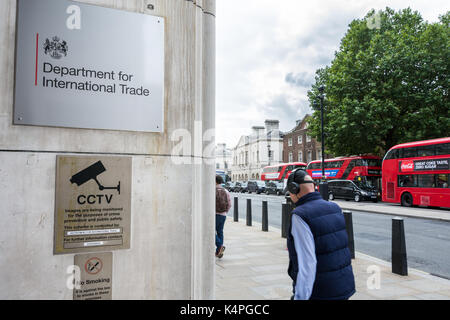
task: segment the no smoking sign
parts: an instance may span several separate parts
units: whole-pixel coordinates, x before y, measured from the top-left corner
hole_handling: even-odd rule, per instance
[[[108,253],[100,253],[80,255],[75,255],[74,264],[79,267],[81,272],[80,277],[80,289],[74,289],[73,296],[74,300],[112,300],[112,252]]]
[[[103,267],[103,263],[102,260],[96,257],[95,257],[88,260],[85,265],[85,270],[88,274],[93,275],[100,273]]]

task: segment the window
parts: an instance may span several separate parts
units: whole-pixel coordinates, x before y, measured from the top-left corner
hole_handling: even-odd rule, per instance
[[[401,158],[410,158],[417,157],[417,148],[415,147],[411,148],[407,148],[400,150],[400,154],[402,153],[401,151],[403,151],[403,155],[400,155],[400,159]]]
[[[418,175],[418,187],[425,188],[434,188],[435,186],[434,179],[434,175]]]
[[[430,156],[434,156],[436,153],[436,149],[435,145],[430,145],[432,146],[423,146],[418,148],[418,155],[419,157]]]
[[[307,133],[306,138],[306,142],[311,142],[311,138]]]
[[[293,154],[291,151],[289,154],[289,160],[287,161],[292,162],[293,162]]]
[[[382,166],[382,162],[381,160],[373,159],[365,159],[367,160],[362,160],[364,161],[366,166],[371,167],[380,167]]]
[[[317,152],[317,159],[321,159],[322,158],[322,154],[321,150],[318,149]]]
[[[307,161],[308,163],[312,161],[312,152],[310,151],[308,151],[307,157]]]
[[[302,144],[303,140],[302,138],[304,137],[301,135],[299,136],[298,137],[298,144]]]
[[[298,161],[301,162],[303,161],[303,154],[301,150],[298,154]]]
[[[398,187],[417,187],[417,176],[415,175],[399,175],[398,178]]]
[[[449,175],[447,174],[437,174],[436,177],[436,187],[439,188],[449,188]]]
[[[293,144],[293,140],[294,139],[290,138],[288,140],[288,145],[290,148]]]
[[[397,158],[399,158],[398,153],[398,149],[393,149],[395,150],[390,150],[387,154],[385,158],[385,160],[399,159]]]
[[[312,170],[317,169],[321,169],[321,163],[312,163],[308,165],[307,168],[308,169]]]
[[[338,168],[342,167],[342,166],[344,162],[345,161],[329,161],[331,162],[326,162],[325,164],[325,168],[331,169],[334,168]]]
[[[450,155],[450,143],[446,143],[448,144],[444,144],[436,145],[436,155]]]

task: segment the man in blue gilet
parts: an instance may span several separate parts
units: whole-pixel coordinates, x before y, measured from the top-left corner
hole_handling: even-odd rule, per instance
[[[296,206],[292,214],[291,225],[287,240],[289,255],[289,266],[288,273],[293,281],[294,293],[293,300],[348,300],[355,292],[355,282],[351,262],[351,255],[348,244],[345,220],[341,209],[336,203],[325,201],[319,193],[315,192],[313,180],[305,171],[298,169],[290,174],[287,184],[291,199]]]

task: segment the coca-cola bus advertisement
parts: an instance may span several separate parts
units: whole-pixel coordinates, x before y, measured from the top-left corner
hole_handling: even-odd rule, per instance
[[[408,160],[404,161],[400,161],[400,172],[404,172],[425,171],[429,171],[450,170],[450,158],[445,159],[441,159],[423,160],[414,161]]]
[[[407,143],[396,146],[389,150],[383,161],[382,170],[382,198],[384,202],[400,203],[404,206],[450,207],[450,137],[424,141]]]

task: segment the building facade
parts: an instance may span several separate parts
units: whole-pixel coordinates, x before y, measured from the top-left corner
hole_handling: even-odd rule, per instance
[[[216,170],[224,171],[227,175],[231,177],[231,171],[233,160],[232,154],[232,150],[229,148],[228,149],[225,143],[221,143],[216,145]]]
[[[131,198],[130,227],[130,249],[112,251],[112,300],[210,300],[215,298],[214,215],[214,166],[208,156],[191,152],[180,158],[191,163],[176,164],[172,152],[178,143],[170,138],[181,128],[192,133],[192,139],[205,149],[210,142],[203,142],[204,133],[212,131],[215,126],[215,0],[189,1],[169,0],[135,1],[83,0],[68,3],[64,10],[49,11],[62,27],[47,36],[53,36],[66,27],[67,9],[85,4],[119,10],[126,16],[131,12],[165,18],[164,46],[164,103],[163,107],[164,127],[162,133],[17,125],[13,123],[15,71],[17,0],[0,1],[0,183],[1,223],[0,242],[0,300],[72,300],[75,294],[68,284],[72,273],[66,271],[74,264],[75,254],[54,254],[55,205],[57,166],[58,155],[85,157],[132,157],[132,167],[129,174],[131,189],[122,182],[120,195],[128,194]],[[139,61],[147,74],[152,72],[152,67]],[[88,24],[83,20],[83,30],[96,27],[95,23]],[[38,60],[49,59],[41,48]],[[99,97],[99,108],[109,109]],[[151,37],[148,42],[144,39],[143,47],[153,45]],[[73,55],[77,49],[69,44],[70,51]],[[45,1],[25,1],[41,5]],[[90,50],[88,55],[99,54],[94,50]],[[84,10],[80,17],[87,19]],[[122,68],[118,60],[115,68]],[[113,175],[111,183],[118,183]],[[83,55],[83,47],[77,50]],[[104,37],[115,37],[113,33]],[[196,130],[200,123],[202,130]]]
[[[283,134],[279,129],[279,120],[265,120],[265,126],[256,126],[252,127],[252,133],[248,136],[242,136],[236,146],[232,151],[232,163],[231,177],[233,181],[237,181],[260,180],[263,167],[273,165],[277,165],[283,161]]]
[[[312,138],[308,130],[308,124],[307,120],[312,116],[306,115],[302,120],[298,120],[294,129],[286,133],[285,133],[283,141],[283,163],[301,162],[308,163],[314,160],[320,160],[322,157],[322,152],[321,143]],[[329,157],[326,153],[325,158],[328,159]]]

